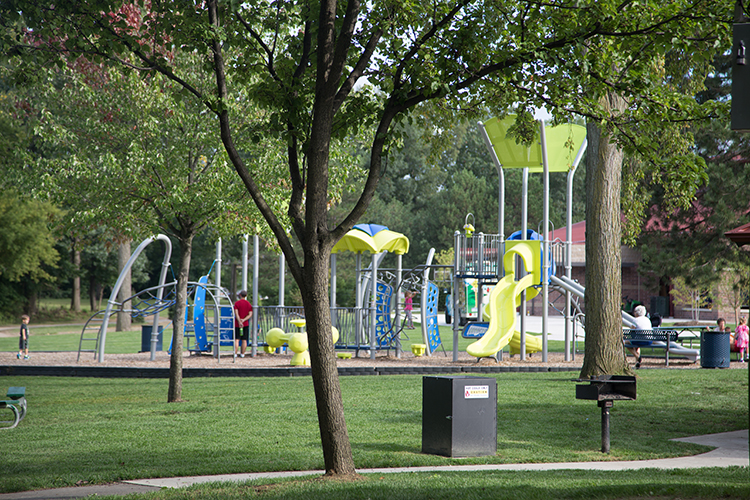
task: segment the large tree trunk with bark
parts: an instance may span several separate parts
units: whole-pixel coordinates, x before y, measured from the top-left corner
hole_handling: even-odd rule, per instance
[[[587,129],[588,143],[586,173],[586,246],[585,294],[586,336],[584,361],[580,375],[584,378],[601,375],[631,373],[625,357],[622,336],[621,297],[621,214],[620,206],[622,161],[625,153],[612,141],[611,132],[597,123],[588,122]],[[625,109],[626,102],[619,96],[610,94],[601,102],[609,107],[611,115]]]
[[[174,309],[172,341],[172,350],[170,360],[169,385],[168,392],[168,402],[181,402],[183,354],[184,323],[187,300],[187,286],[191,259],[193,234],[180,238],[181,250],[179,269],[177,279],[176,303]]]
[[[129,240],[118,245],[118,270],[120,274],[130,258],[131,254],[131,245]],[[122,282],[119,293],[118,300],[121,304],[132,295],[132,288],[131,271],[128,270]],[[116,327],[116,331],[126,331],[130,330],[132,322],[130,313],[120,312],[117,314]],[[125,304],[125,308],[130,308],[133,304]]]
[[[344,415],[342,396],[339,381],[334,346],[332,339],[328,291],[329,252],[321,251],[315,253],[307,251],[305,257],[304,276],[306,285],[302,295],[305,311],[317,412],[325,465],[326,474],[330,476],[352,475],[356,473]]]
[[[74,312],[81,312],[81,281],[80,276],[81,256],[81,252],[76,246],[77,241],[74,239],[71,257],[73,267],[72,292],[70,309]]]

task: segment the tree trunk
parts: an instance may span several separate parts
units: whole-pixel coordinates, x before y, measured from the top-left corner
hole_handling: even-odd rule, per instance
[[[118,270],[121,274],[131,255],[131,244],[129,240],[118,245]],[[122,282],[119,293],[118,300],[121,304],[132,295],[132,286],[131,271],[128,270]],[[131,327],[131,317],[130,313],[122,312],[117,313],[116,331],[128,331]],[[125,308],[130,308],[133,304],[125,304]]]
[[[81,254],[80,250],[76,246],[77,241],[74,239],[72,253],[71,258],[72,256],[73,271],[74,273],[72,281],[72,293],[70,309],[75,312],[81,312],[81,283],[80,276]]]
[[[181,253],[179,269],[177,279],[176,304],[174,309],[172,341],[172,348],[170,362],[168,402],[181,402],[182,381],[184,325],[187,297],[187,287],[191,258],[193,234],[180,239],[181,247]]]
[[[34,316],[38,311],[37,291],[34,289],[29,293],[28,298],[28,309],[27,314]]]
[[[99,304],[98,300],[100,295],[101,286],[92,275],[89,280],[89,292],[90,306],[92,313],[93,313],[99,310]]]
[[[620,201],[622,164],[624,153],[611,139],[611,132],[590,121],[587,127],[588,143],[586,181],[586,254],[585,287],[586,338],[584,361],[580,375],[584,378],[607,374],[622,374],[631,372],[625,356],[622,337],[621,296],[621,218]],[[624,109],[626,104],[621,97],[611,94],[602,101],[614,113]]]
[[[332,339],[329,300],[327,292],[329,252],[320,251],[315,253],[308,251],[305,256],[305,264],[304,268],[305,286],[302,295],[306,318],[306,327],[308,335],[312,374],[326,474],[330,476],[352,475],[356,473],[344,415],[343,402],[339,381],[334,346]]]

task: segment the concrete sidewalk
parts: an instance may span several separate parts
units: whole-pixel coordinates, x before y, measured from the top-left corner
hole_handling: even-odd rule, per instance
[[[713,451],[694,456],[676,458],[638,461],[612,461],[526,464],[496,464],[366,469],[357,469],[360,474],[375,473],[379,474],[413,472],[454,471],[487,471],[500,470],[517,471],[592,470],[613,471],[643,469],[689,469],[711,467],[749,466],[748,429],[734,432],[674,439],[678,441],[716,447]],[[267,479],[321,475],[324,471],[320,470],[301,471],[252,473],[134,480],[111,484],[42,490],[4,494],[0,494],[0,500],[21,500],[72,499],[83,498],[93,495],[122,495],[155,491],[164,488],[180,488],[202,483],[215,482],[241,482],[259,479]]]

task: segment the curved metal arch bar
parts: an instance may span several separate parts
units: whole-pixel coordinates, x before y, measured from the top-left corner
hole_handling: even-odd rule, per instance
[[[113,308],[120,305],[116,300],[127,272],[131,269],[133,263],[146,247],[155,241],[159,240],[165,242],[165,251],[159,283],[160,288],[165,283],[166,279],[167,270],[170,264],[172,247],[171,240],[165,235],[159,234],[143,241],[132,254],[130,258],[123,268],[117,281],[114,286],[109,299],[99,334],[100,338],[98,356],[98,362],[103,362],[105,349],[106,337],[109,319]],[[154,315],[154,321],[152,330],[151,355],[151,361],[155,360],[155,348],[158,341],[158,327],[159,315],[158,312]],[[157,292],[158,300],[162,299],[163,286]]]

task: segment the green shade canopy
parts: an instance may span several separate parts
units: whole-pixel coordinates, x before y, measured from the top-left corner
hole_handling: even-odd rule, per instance
[[[409,249],[409,240],[405,235],[390,230],[386,227],[382,226],[377,226],[377,232],[372,230],[372,225],[366,225],[367,227],[360,228],[356,226],[337,242],[331,251],[333,253],[348,251],[359,253],[363,252],[378,253],[385,251],[401,255],[407,253]]]
[[[517,144],[515,137],[507,137],[507,131],[515,123],[516,115],[510,115],[501,119],[495,117],[488,120],[483,124],[496,155],[503,168],[529,168],[530,172],[543,172],[542,151],[538,133],[534,142],[529,146]],[[554,127],[546,127],[545,131],[549,172],[566,172],[571,168],[578,153],[585,141],[586,133],[585,127],[573,124],[562,124]]]

